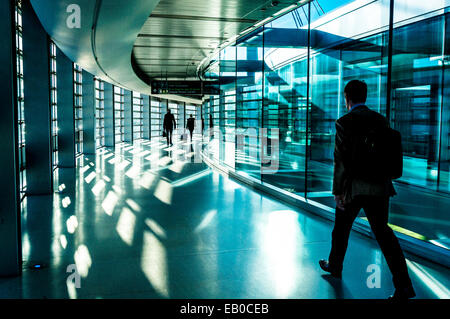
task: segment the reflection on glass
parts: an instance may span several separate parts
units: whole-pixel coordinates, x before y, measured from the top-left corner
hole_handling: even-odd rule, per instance
[[[205,74],[207,79],[220,79],[220,95],[205,97],[202,114],[207,120],[211,117],[217,130],[205,148],[210,150],[210,157],[246,176],[252,176],[286,191],[303,196],[332,210],[335,204],[331,193],[334,149],[335,121],[346,113],[343,88],[352,79],[364,80],[368,86],[367,106],[389,118],[391,126],[402,133],[404,152],[404,175],[395,185],[398,195],[393,198],[389,223],[398,231],[449,249],[450,219],[446,213],[450,202],[450,152],[450,102],[449,75],[450,16],[444,9],[450,1],[432,0],[425,2],[394,0],[392,61],[389,56],[389,40],[390,0],[350,1],[313,1],[283,15],[237,40],[235,44],[225,49],[214,58]],[[278,169],[265,174],[265,158],[261,156],[271,152],[277,153]],[[260,129],[268,129],[262,135]]]
[[[278,169],[271,173],[262,175],[262,180],[294,193],[303,193],[305,189],[305,163],[306,139],[306,115],[308,60],[308,44],[307,31],[308,14],[306,9],[300,8],[264,27],[264,89],[263,124],[267,131],[268,137],[266,150],[276,152],[276,145],[278,145]],[[292,41],[297,42],[293,49]],[[285,63],[290,60],[295,62]]]
[[[260,28],[247,35],[237,43],[236,60],[236,133],[237,137],[236,160],[236,169],[256,178],[260,180],[260,141],[259,128],[261,128],[263,75],[263,28]]]

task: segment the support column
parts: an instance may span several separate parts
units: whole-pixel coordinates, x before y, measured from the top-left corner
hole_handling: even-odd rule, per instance
[[[150,131],[150,100],[149,96],[145,95],[143,95],[143,138],[146,139],[150,139],[151,134]]]
[[[57,48],[56,60],[58,73],[57,82],[58,106],[57,105],[58,119],[58,144],[59,168],[75,168],[75,136],[74,113],[74,86],[73,65],[72,61],[68,58]]]
[[[128,90],[124,90],[124,142],[131,143],[133,143],[133,113],[132,96],[132,92]]]
[[[105,147],[114,147],[115,143],[114,126],[114,98],[113,85],[104,81],[104,119],[105,133],[104,131],[105,137]]]
[[[0,135],[2,138],[0,145],[0,175],[2,178],[0,185],[0,241],[1,245],[0,254],[0,276],[13,276],[20,275],[21,271],[21,253],[19,197],[18,162],[17,145],[18,141],[17,130],[17,105],[16,72],[14,13],[14,0],[5,0],[0,2],[0,28],[2,32],[0,39],[0,74],[2,78],[2,85],[0,85],[0,93],[2,97],[2,106],[0,109]]]
[[[29,1],[23,1],[22,7],[23,11],[22,19],[23,21],[23,46],[24,80],[26,88],[24,91],[24,98],[25,102],[24,115],[26,122],[26,138],[25,154],[27,161],[27,169],[26,173],[27,179],[26,195],[37,195],[52,194],[53,189],[52,166],[51,129],[51,110],[50,106],[49,45],[47,34],[43,28],[32,7]]]
[[[94,78],[92,74],[83,70],[82,73],[82,84],[83,106],[83,154],[87,154],[91,155],[95,154],[96,147],[95,132],[96,134],[95,127],[96,123],[95,118],[95,89]]]

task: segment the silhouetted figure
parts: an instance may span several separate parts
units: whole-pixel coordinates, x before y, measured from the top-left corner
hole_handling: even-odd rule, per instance
[[[172,140],[172,135],[173,131],[176,127],[176,122],[173,114],[172,114],[170,109],[169,108],[166,114],[165,113],[163,124],[163,128],[166,133],[168,147],[170,144],[170,146],[173,145]]]
[[[201,120],[202,130],[202,136],[204,131],[205,125],[205,124],[203,116],[202,116]]]
[[[341,278],[344,258],[352,225],[362,207],[384,255],[393,277],[395,292],[391,298],[398,299],[405,299],[414,297],[415,293],[409,276],[405,259],[397,238],[392,230],[388,225],[389,198],[396,194],[389,174],[379,174],[375,177],[372,171],[377,169],[369,165],[370,160],[357,160],[365,157],[360,155],[364,150],[360,143],[367,143],[368,132],[377,138],[388,129],[389,125],[385,117],[380,114],[369,109],[365,104],[367,96],[367,86],[365,82],[353,80],[346,85],[344,92],[346,107],[349,112],[336,121],[336,129],[334,159],[333,193],[336,203],[335,225],[332,234],[332,246],[328,261],[320,260],[320,267],[335,277]]]
[[[210,126],[209,139],[210,141],[214,138],[213,127],[214,126],[212,114],[210,112],[209,117],[209,128]]]
[[[188,118],[186,128],[189,130],[190,134],[190,138],[192,142],[194,127],[195,129],[195,120],[192,115],[191,113],[189,120]]]

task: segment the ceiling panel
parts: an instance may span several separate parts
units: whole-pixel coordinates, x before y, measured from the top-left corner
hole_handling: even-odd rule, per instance
[[[251,26],[253,23],[243,22],[238,23],[234,22],[226,22],[206,20],[205,21],[199,20],[184,20],[176,18],[154,18],[150,17],[141,30],[140,34],[176,35],[201,36],[208,37],[227,38],[233,35],[224,30],[226,26],[231,30],[238,30],[243,27],[244,28]]]
[[[196,71],[198,66],[204,58],[212,54],[224,42],[261,20],[298,1],[286,0],[280,0],[277,6],[272,6],[272,0],[161,0],[153,11],[140,31],[134,47],[133,53],[136,65],[140,69],[151,78],[164,72],[168,78],[190,78],[196,75]]]

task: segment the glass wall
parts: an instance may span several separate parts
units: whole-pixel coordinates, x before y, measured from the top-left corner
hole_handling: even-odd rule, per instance
[[[209,106],[210,115],[209,118],[209,125],[210,137],[211,141],[209,143],[209,153],[214,159],[219,160],[219,142],[220,138],[219,115],[220,115],[219,108],[219,104],[220,96],[216,95],[217,96],[211,96]]]
[[[75,125],[75,152],[76,156],[82,155],[83,151],[83,120],[82,97],[82,68],[74,63],[73,67],[74,79],[74,103]]]
[[[57,110],[57,79],[56,56],[56,45],[52,42],[50,42],[50,92],[51,114],[51,128],[52,158],[52,166],[54,171],[58,166],[58,133]]]
[[[100,148],[105,146],[105,125],[104,102],[104,82],[100,79],[95,78],[95,97],[96,119],[96,148]]]
[[[162,114],[161,104],[160,100],[152,97],[150,101],[151,113],[150,112],[151,120],[151,139],[157,138],[161,136],[162,136],[162,116],[164,116],[164,114]]]
[[[335,203],[331,193],[333,168],[335,121],[346,113],[343,89],[351,79],[364,80],[368,86],[367,106],[387,117],[392,127],[401,132],[404,151],[404,176],[395,182],[397,194],[391,202],[390,223],[395,230],[446,248],[450,247],[450,218],[446,212],[450,204],[450,151],[449,147],[450,95],[449,51],[450,47],[449,12],[450,1],[419,1],[395,0],[392,9],[390,0],[365,1],[312,1],[244,35],[214,58],[209,69],[204,72],[205,79],[219,79],[220,95],[205,97],[203,106],[204,118],[213,120],[214,134],[206,148],[210,157],[240,173],[306,198],[333,212]],[[391,9],[394,15],[390,26]],[[390,29],[393,37],[389,42]]]
[[[115,143],[118,144],[123,142],[124,140],[124,91],[121,87],[114,86],[114,118],[115,124],[114,122],[115,132]]]
[[[262,163],[265,172],[262,176],[262,180],[294,193],[305,194],[305,171],[307,103],[308,65],[308,32],[307,28],[308,10],[301,9],[280,18],[265,26],[264,49],[264,73],[263,112],[262,116],[263,126],[266,130],[262,136],[264,144]],[[286,43],[280,45],[279,41],[281,33],[287,35]],[[297,41],[294,47],[290,46],[288,41]],[[292,63],[288,63],[291,59],[295,59]],[[299,41],[300,37],[304,40]]]
[[[236,169],[256,178],[260,179],[261,164],[260,153],[261,149],[260,142],[260,130],[263,126],[262,120],[263,80],[264,63],[263,58],[263,28],[260,28],[236,42],[235,58],[236,60],[236,82],[235,87],[236,93],[236,133],[237,137],[236,150],[236,161],[235,165]],[[217,109],[221,108],[218,104]]]
[[[25,140],[25,130],[24,107],[24,88],[23,65],[22,19],[22,0],[16,0],[15,13],[16,41],[16,53],[17,75],[17,94],[18,102],[17,104],[18,108],[17,112],[18,116],[18,137],[19,171],[21,200],[25,195],[26,187],[26,177]]]
[[[450,229],[448,225],[450,217],[443,212],[448,210],[449,203],[443,199],[442,194],[450,192],[448,185],[449,159],[448,155],[449,145],[449,96],[447,92],[450,82],[448,67],[448,48],[450,37],[448,26],[449,13],[442,7],[450,5],[450,1],[431,1],[413,5],[410,1],[396,0],[394,10],[394,20],[390,114],[391,126],[401,132],[404,155],[404,166],[403,177],[398,181],[406,185],[416,185],[418,189],[409,189],[404,186],[397,186],[398,195],[391,202],[391,223],[411,231],[412,236],[429,241],[444,247],[450,247]],[[415,210],[408,207],[421,207]],[[425,193],[424,189],[431,193]]]
[[[366,4],[342,16],[330,18],[326,15],[318,16],[312,16],[310,22],[311,36],[309,66],[310,70],[309,75],[308,134],[307,159],[307,187],[308,197],[314,197],[319,201],[332,204],[331,189],[332,185],[333,161],[335,126],[335,121],[346,113],[343,89],[346,83],[353,79],[359,79],[365,81],[368,86],[368,96],[366,104],[372,109],[385,115],[386,111],[387,56],[390,1],[386,0],[381,0]],[[358,17],[370,16],[370,20],[361,25]],[[330,31],[334,31],[329,35],[324,35]]]
[[[217,130],[217,137],[219,144],[219,156],[220,162],[234,168],[234,160],[236,149],[235,145],[236,131],[236,84],[235,80],[237,72],[236,68],[237,64],[236,59],[237,46],[230,46],[220,52],[219,59],[219,71],[220,95],[218,100],[219,104],[214,104],[219,126]]]
[[[133,97],[133,141],[138,140],[143,138],[143,98],[140,93],[136,92],[132,92]]]
[[[178,134],[176,133],[180,130],[180,126],[183,127],[182,125],[183,125],[181,121],[182,120],[182,116],[180,111],[178,103],[173,101],[168,101],[168,109],[170,109],[175,119],[176,123],[176,129],[174,130],[172,139],[175,141],[178,139]]]

